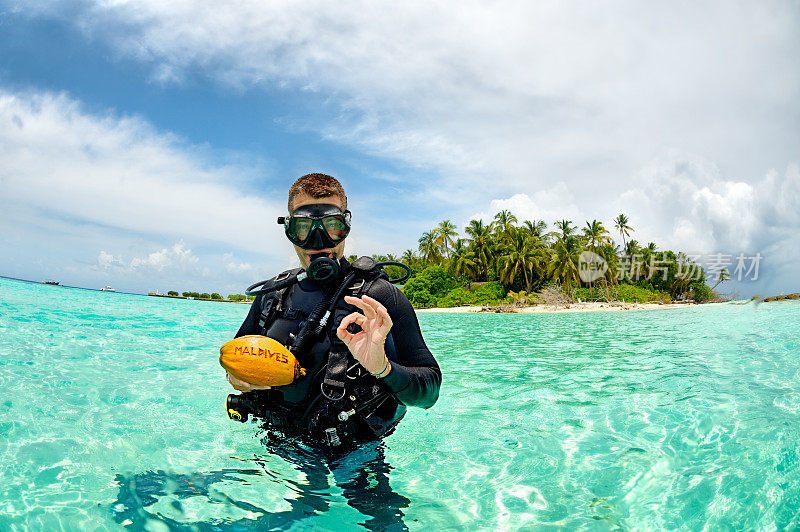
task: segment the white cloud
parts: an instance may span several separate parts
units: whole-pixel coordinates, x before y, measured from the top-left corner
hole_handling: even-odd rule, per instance
[[[738,175],[760,175],[769,168],[781,167],[798,158],[797,101],[800,97],[800,67],[795,56],[800,26],[796,2],[699,2],[658,5],[631,2],[597,5],[556,2],[508,2],[504,3],[420,2],[368,5],[361,2],[239,2],[235,3],[138,1],[86,2],[76,19],[87,34],[110,45],[122,55],[153,65],[153,78],[171,84],[200,71],[227,85],[246,87],[265,85],[299,89],[333,104],[334,120],[288,118],[290,123],[318,130],[327,137],[412,164],[438,168],[445,177],[430,188],[441,197],[470,204],[488,194],[533,193],[560,179],[585,190],[599,182],[603,184],[590,194],[576,192],[576,199],[613,198],[639,167],[667,146],[704,156]],[[38,7],[51,15],[57,7]]]
[[[77,102],[63,95],[15,93],[0,90],[0,195],[2,203],[28,208],[39,225],[43,219],[69,219],[77,223],[88,223],[131,233],[213,241],[248,250],[262,252],[268,248],[258,228],[283,210],[280,202],[241,193],[235,185],[241,183],[240,168],[219,167],[204,163],[200,151],[167,134],[157,133],[147,122],[135,117],[99,116],[86,113]]]
[[[225,269],[229,274],[238,276],[247,275],[251,275],[254,270],[253,265],[248,262],[237,262],[232,253],[227,253],[223,255],[223,261],[225,264]]]
[[[480,219],[486,222],[491,222],[495,214],[503,210],[507,210],[513,213],[521,224],[524,220],[537,221],[544,221],[550,226],[557,220],[566,219],[578,221],[585,217],[582,211],[575,205],[573,196],[566,183],[560,182],[550,188],[538,191],[531,195],[520,193],[504,199],[496,199],[491,201],[488,210],[473,215],[470,219]]]
[[[187,248],[184,242],[178,242],[170,248],[166,248],[149,254],[145,257],[137,257],[133,258],[130,264],[130,269],[154,269],[158,271],[162,271],[166,268],[173,268],[186,269],[198,264],[199,258],[193,255],[192,250]]]
[[[136,256],[127,261],[121,256],[115,256],[101,249],[94,267],[106,271],[112,269],[128,273],[135,273],[139,272],[148,273],[168,271],[172,273],[196,273],[200,271],[198,264],[200,260],[184,242],[180,241],[168,248],[163,248],[157,251],[148,253],[143,256]]]
[[[90,287],[112,283],[119,289],[147,290],[167,281],[174,285],[202,275],[203,254],[196,256],[188,248],[200,246],[205,252],[232,248],[272,265],[283,264],[286,244],[280,232],[268,233],[260,229],[284,210],[283,202],[271,200],[255,191],[249,194],[243,181],[258,171],[251,168],[214,165],[206,161],[200,148],[189,145],[174,136],[155,131],[149,123],[137,117],[90,114],[69,96],[46,93],[0,91],[0,270],[22,277],[64,278]],[[210,263],[205,267],[216,276],[214,282],[225,283],[224,267]],[[42,259],[41,249],[47,249],[54,259]],[[41,259],[35,265],[28,257],[34,256]]]
[[[573,205],[571,191],[564,183],[532,195],[518,194],[508,198],[492,201],[490,210],[474,216],[488,221],[502,209],[508,209],[520,219],[541,219],[552,225],[556,219],[568,218],[581,227],[586,220],[600,219],[617,240],[621,241],[613,227],[613,218],[620,213],[627,214],[634,229],[631,237],[643,244],[653,241],[662,249],[671,249],[704,256],[720,253],[736,256],[741,253],[750,258],[758,253],[764,256],[760,287],[775,291],[790,289],[797,284],[793,277],[800,262],[800,249],[797,245],[797,235],[800,231],[800,167],[790,164],[783,173],[772,171],[751,183],[725,178],[717,167],[701,159],[688,157],[672,152],[653,160],[637,174],[637,185],[621,193],[617,201],[609,203],[602,202],[586,205],[582,210]],[[745,292],[757,289],[742,285],[738,289]]]
[[[651,162],[639,175],[640,185],[623,193],[615,207],[640,221],[642,233],[650,239],[656,239],[671,247],[708,252],[726,250],[753,252],[766,249],[792,237],[800,228],[800,222],[795,201],[800,195],[800,174],[797,165],[789,165],[782,175],[773,170],[760,179],[753,179],[747,182],[725,177],[718,168],[697,158],[689,159],[671,154]]]
[[[98,256],[97,261],[97,265],[101,268],[106,269],[112,266],[117,265],[122,265],[123,263],[121,259],[115,257],[111,254],[101,250]]]

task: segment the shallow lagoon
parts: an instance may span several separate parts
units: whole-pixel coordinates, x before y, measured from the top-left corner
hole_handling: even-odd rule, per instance
[[[444,370],[441,400],[429,411],[413,409],[384,446],[385,461],[391,469],[387,480],[377,473],[361,486],[364,502],[392,506],[409,529],[513,529],[549,526],[598,530],[622,528],[767,529],[800,526],[800,301],[752,305],[716,305],[634,312],[537,315],[419,315],[425,337]],[[341,481],[307,454],[300,462],[282,458],[255,425],[234,423],[225,417],[223,403],[229,388],[217,360],[218,346],[231,337],[246,313],[247,306],[155,298],[53,287],[0,279],[0,529],[133,530],[242,530],[254,526],[292,530],[382,528],[392,520],[370,519],[350,505]]]

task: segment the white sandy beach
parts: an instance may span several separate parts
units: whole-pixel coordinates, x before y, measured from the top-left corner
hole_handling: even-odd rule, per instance
[[[559,313],[582,312],[596,312],[641,310],[682,308],[694,305],[693,303],[672,303],[668,304],[652,303],[638,303],[616,302],[612,303],[600,302],[584,302],[567,305],[548,305],[544,304],[515,308],[510,312],[519,313]],[[480,313],[484,307],[478,306],[465,306],[463,307],[416,309],[416,312],[425,313]],[[483,310],[483,312],[495,312],[492,310]]]

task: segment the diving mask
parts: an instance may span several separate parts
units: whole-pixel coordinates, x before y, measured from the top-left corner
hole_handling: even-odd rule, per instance
[[[330,204],[312,204],[299,207],[288,217],[278,217],[278,224],[284,225],[285,233],[288,239],[296,245],[304,249],[318,249],[333,248],[346,238],[350,230],[351,213],[346,209],[343,213],[337,206]]]

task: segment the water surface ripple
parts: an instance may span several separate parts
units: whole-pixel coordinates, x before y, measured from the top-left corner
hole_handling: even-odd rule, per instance
[[[217,361],[218,347],[232,336],[246,313],[247,306],[154,298],[60,288],[0,279],[0,530],[83,530],[410,529],[504,530],[558,528],[593,530],[628,529],[792,529],[800,526],[800,302],[712,306],[622,313],[535,315],[419,315],[424,334],[444,372],[441,400],[429,411],[414,409],[385,444],[328,465],[316,453],[267,438],[256,425],[232,423],[224,416],[223,401],[229,390]]]

